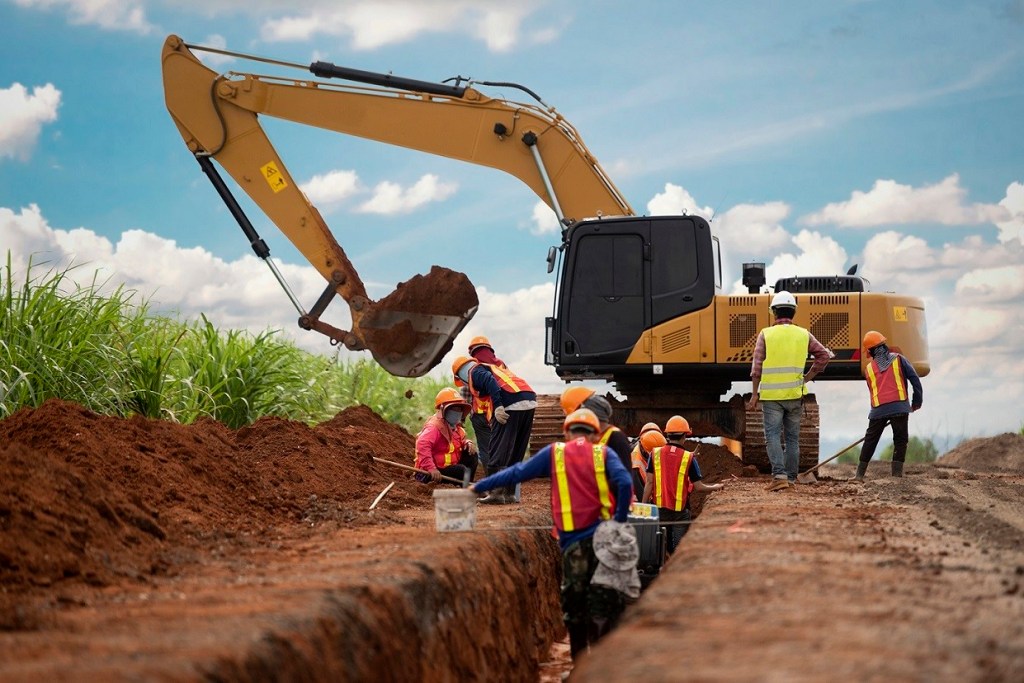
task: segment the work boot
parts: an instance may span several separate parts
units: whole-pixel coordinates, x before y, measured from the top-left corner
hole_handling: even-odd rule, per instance
[[[771,492],[775,491],[786,490],[792,486],[788,480],[784,478],[775,478],[772,482],[767,488],[767,491]]]
[[[857,471],[855,476],[846,481],[861,483],[864,481],[865,474],[869,464],[868,462],[858,462]]]
[[[903,477],[903,472],[904,462],[894,460],[891,464],[891,477]]]
[[[478,503],[485,504],[503,504],[507,503],[506,496],[502,493],[502,489],[495,489],[487,492],[486,496],[480,499]]]

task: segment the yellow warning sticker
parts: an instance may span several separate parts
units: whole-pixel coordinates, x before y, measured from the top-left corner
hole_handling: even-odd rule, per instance
[[[907,306],[893,306],[893,315],[894,321],[899,322],[908,322]]]
[[[262,174],[270,186],[272,190],[276,193],[288,187],[288,184],[279,170],[275,163],[271,161],[260,168]]]

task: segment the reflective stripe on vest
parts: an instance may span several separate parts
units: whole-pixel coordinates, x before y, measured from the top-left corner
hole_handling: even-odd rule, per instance
[[[880,371],[874,358],[866,367],[866,379],[870,395],[872,409],[887,403],[899,402],[907,400],[906,384],[901,365],[900,358],[897,354],[886,371]]]
[[[793,324],[782,324],[763,329],[766,351],[759,388],[759,396],[761,400],[785,400],[801,398],[805,391],[803,379],[805,365],[808,355],[809,334],[808,330]]]
[[[656,448],[652,451],[654,479],[655,506],[681,511],[685,506],[690,487],[688,477],[689,466],[693,453],[672,445]],[[682,452],[682,456],[676,459],[676,451]],[[668,456],[668,462],[663,458],[663,454]]]
[[[498,366],[483,364],[491,371],[501,388],[510,393],[517,393],[525,391],[533,391],[531,387],[521,378],[507,368],[502,368]]]
[[[646,484],[647,478],[647,463],[646,463],[640,446],[638,445],[634,447],[631,453],[631,462],[632,468],[639,471],[641,481]]]
[[[607,445],[613,432],[620,431],[616,426],[610,426],[602,435],[598,441],[599,445]]]
[[[587,527],[600,520],[610,519],[613,502],[606,475],[606,448],[598,444],[592,444],[580,438],[568,444],[561,442],[553,443],[552,456],[552,515],[555,525],[560,531],[568,532]]]

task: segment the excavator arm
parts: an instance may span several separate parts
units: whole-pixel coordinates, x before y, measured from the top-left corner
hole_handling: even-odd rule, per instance
[[[238,206],[210,160],[216,160],[325,279],[328,287],[309,313],[304,310],[281,280],[300,313],[299,326],[321,332],[352,349],[368,348],[378,362],[395,375],[419,376],[438,363],[476,310],[476,292],[463,274],[435,269],[429,276],[414,278],[380,301],[370,301],[357,271],[315,207],[307,200],[259,123],[260,114],[499,169],[519,178],[553,209],[565,227],[588,216],[633,215],[633,211],[586,147],[573,127],[553,109],[489,98],[472,88],[413,81],[316,62],[307,69],[316,75],[372,83],[373,87],[233,72],[218,74],[199,61],[188,44],[174,34],[166,39],[161,57],[167,108],[189,150],[193,153],[241,225],[257,254],[269,262],[269,252]],[[348,303],[353,329],[340,330],[320,321],[319,316],[336,294]],[[438,292],[451,290],[452,296],[438,296]]]

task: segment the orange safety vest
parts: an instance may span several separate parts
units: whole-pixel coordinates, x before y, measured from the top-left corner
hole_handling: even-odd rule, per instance
[[[552,515],[555,526],[560,532],[569,532],[588,527],[602,520],[610,519],[615,503],[614,495],[609,486],[606,470],[607,448],[599,444],[592,444],[582,436],[568,443],[558,442],[552,445],[551,468],[551,495]]]
[[[692,459],[693,453],[677,446],[669,445],[662,447],[657,447],[652,451],[654,480],[654,501],[657,507],[681,511],[685,506],[689,493],[693,487],[689,479],[689,466]]]
[[[431,451],[430,455],[437,468],[447,467],[460,462],[462,448],[466,441],[466,432],[460,423],[453,429],[449,428],[451,436],[450,438],[444,438],[444,429],[448,425],[441,416],[434,414],[424,425],[417,437],[417,448],[421,438],[431,440]],[[439,434],[442,438],[438,439],[434,436]]]
[[[525,391],[533,391],[531,387],[522,379],[509,369],[477,362],[478,364],[490,370],[500,388],[509,393],[517,393]],[[491,397],[486,394],[480,394],[473,385],[473,374],[470,370],[468,383],[473,399],[473,408],[476,412],[485,414],[490,422],[493,415],[494,406]],[[483,409],[478,409],[478,402],[484,405]]]
[[[632,469],[639,470],[641,481],[646,485],[647,477],[647,463],[640,445],[638,444],[633,449],[631,453],[631,465]]]
[[[874,357],[866,367],[865,376],[869,391],[872,409],[884,404],[907,400],[907,389],[899,355],[895,353],[895,357],[887,370],[881,371]]]

